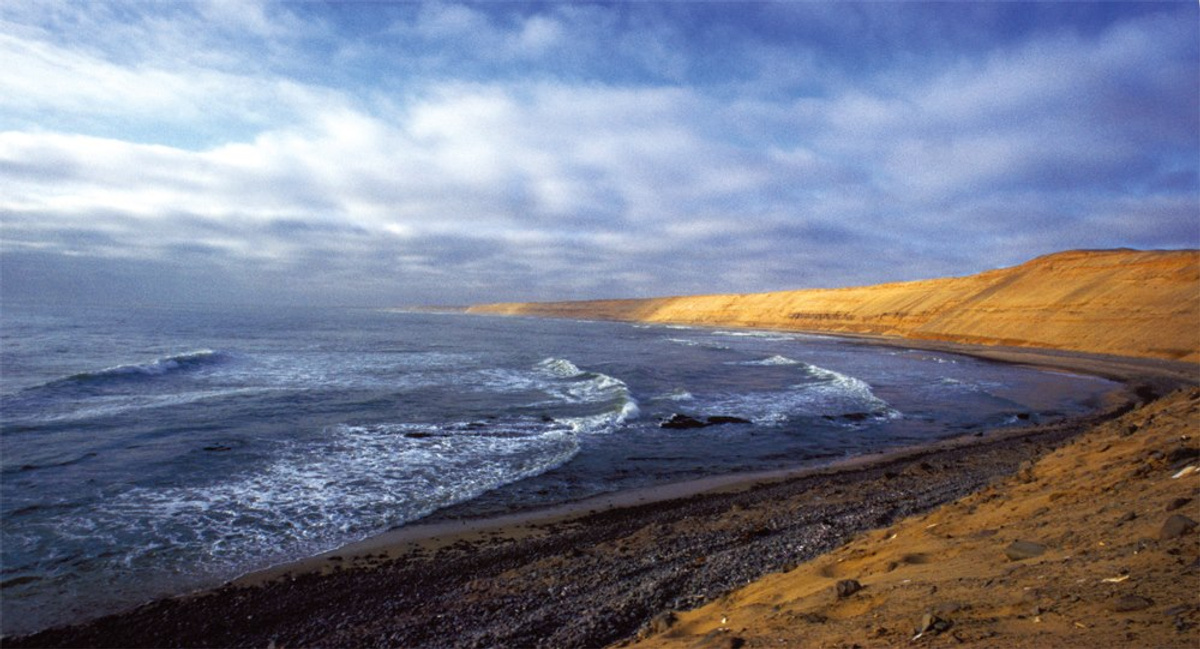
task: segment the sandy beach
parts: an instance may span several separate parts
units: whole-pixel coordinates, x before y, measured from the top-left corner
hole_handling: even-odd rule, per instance
[[[936,631],[925,631],[926,642],[1041,646],[1150,640],[1156,646],[1194,646],[1197,638],[1197,534],[1160,539],[1160,527],[1174,515],[1195,518],[1198,474],[1169,477],[1197,459],[1195,438],[1200,392],[1187,387],[1191,364],[988,348],[979,352],[1001,359],[1124,379],[1127,385],[1086,417],[1037,426],[985,432],[924,447],[859,458],[821,469],[703,481],[489,520],[454,520],[402,530],[343,550],[247,577],[213,591],[156,602],[127,613],[3,642],[9,647],[44,646],[596,647],[642,639],[654,646],[892,646],[910,641],[928,611],[939,620]],[[1018,539],[1047,548],[1034,560],[1009,561],[1003,553]],[[854,578],[862,590],[839,599],[837,583]]]
[[[852,458],[829,466],[753,475],[736,475],[609,496],[559,507],[483,520],[456,517],[453,507],[428,524],[415,525],[318,557],[256,573],[211,591],[161,601],[85,624],[2,641],[9,647],[227,647],[596,647],[637,643],[655,647],[1079,646],[1195,647],[1200,641],[1200,442],[1200,374],[1196,365],[1197,253],[1071,254],[973,278],[850,290],[846,309],[881,309],[958,281],[957,295],[918,319],[924,324],[894,331],[793,325],[885,345],[942,350],[1115,380],[1122,383],[1086,416],[974,433],[922,447]],[[690,320],[654,301],[481,307],[485,313],[760,326],[760,312],[725,300],[725,312],[745,315],[731,323],[699,308]],[[1038,340],[1004,338],[1015,345],[978,345],[979,337],[932,334],[931,322],[958,322],[981,317],[977,331],[1040,331]],[[1036,317],[1010,290],[1021,285],[1043,287]],[[1079,335],[1096,303],[1121,316],[1096,319]],[[814,296],[788,294],[781,314]]]

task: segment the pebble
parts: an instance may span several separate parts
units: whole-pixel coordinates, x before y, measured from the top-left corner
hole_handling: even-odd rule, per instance
[[[1159,534],[1159,540],[1166,540],[1184,536],[1189,533],[1197,527],[1197,522],[1184,515],[1178,514],[1174,514],[1168,517],[1161,527]]]
[[[1114,607],[1115,612],[1131,612],[1145,609],[1153,605],[1153,602],[1143,597],[1135,595],[1125,595],[1118,599]]]
[[[1020,561],[1026,559],[1033,558],[1045,554],[1046,546],[1035,542],[1018,540],[1011,543],[1005,550],[1005,555],[1012,561]]]
[[[937,634],[949,629],[952,625],[951,621],[941,618],[931,612],[925,614],[917,628],[916,633],[916,638],[930,633]]]
[[[663,633],[670,629],[677,621],[677,617],[673,611],[667,611],[652,618],[638,635],[642,639]]]
[[[839,580],[836,585],[836,592],[839,599],[848,597],[862,590],[863,586],[857,580],[851,579]]]
[[[1181,508],[1192,502],[1192,498],[1188,497],[1180,497],[1172,500],[1166,507],[1166,511],[1170,512]]]

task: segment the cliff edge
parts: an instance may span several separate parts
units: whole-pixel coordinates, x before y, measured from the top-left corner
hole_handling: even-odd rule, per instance
[[[813,289],[765,293],[565,302],[487,304],[470,307],[468,313],[784,329],[812,332],[871,335],[975,344],[1042,348],[1194,362],[1200,362],[1200,250],[1144,251],[1124,250],[1067,251],[1037,258],[1020,265],[968,276],[838,289]]]

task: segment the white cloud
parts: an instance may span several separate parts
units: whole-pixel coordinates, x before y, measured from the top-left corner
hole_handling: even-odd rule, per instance
[[[712,86],[661,82],[688,77],[686,48],[649,48],[654,33],[673,45],[683,31],[659,20],[626,21],[596,7],[552,6],[543,12],[505,14],[488,5],[421,5],[391,28],[334,51],[358,62],[394,61],[398,69],[426,59],[409,52],[378,60],[381,43],[423,42],[439,62],[385,90],[299,78],[278,62],[299,34],[311,36],[334,27],[304,23],[275,6],[215,3],[175,16],[149,13],[125,33],[176,34],[195,27],[205,48],[190,58],[116,52],[110,37],[98,35],[104,11],[84,12],[87,38],[67,43],[50,27],[16,28],[12,14],[0,30],[0,56],[17,64],[0,68],[0,117],[3,248],[162,261],[181,254],[234,268],[317,267],[328,279],[309,278],[315,291],[359,273],[362,289],[378,296],[389,273],[456,284],[463,291],[545,288],[542,297],[580,297],[656,291],[633,283],[657,276],[664,292],[784,288],[801,261],[828,270],[824,285],[887,279],[915,253],[941,252],[911,274],[973,256],[964,249],[988,246],[986,265],[1020,260],[1028,250],[1091,245],[1190,243],[1185,205],[1195,202],[1194,153],[1195,115],[1178,117],[1196,83],[1185,56],[1195,36],[1156,19],[1130,21],[1093,36],[1054,32],[915,73],[898,70],[897,81],[852,83],[842,71],[802,98],[778,93],[823,65],[810,49],[779,79],[764,79],[773,46],[739,48],[750,77]],[[560,77],[543,72],[606,45],[621,62],[637,59],[659,82]],[[513,65],[545,65],[540,74],[502,74],[493,79],[447,76],[441,67],[473,46]],[[231,65],[250,50],[222,55],[215,48],[237,30],[270,60]],[[1140,89],[1131,115],[1116,98],[1129,83]],[[844,255],[868,247],[877,267]],[[588,18],[601,18],[596,36],[583,31]],[[1119,221],[1125,212],[1138,212],[1140,221]],[[1025,215],[1002,219],[1006,207]]]

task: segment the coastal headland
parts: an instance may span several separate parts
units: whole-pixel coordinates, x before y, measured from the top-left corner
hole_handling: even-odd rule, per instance
[[[1015,267],[993,270],[969,276],[837,289],[814,289],[751,294],[709,295],[620,300],[490,304],[471,307],[469,313],[778,329],[943,342],[1062,350],[1135,357],[1200,362],[1200,250],[1146,251],[1122,250],[1067,251],[1040,257]]]
[[[830,466],[693,483],[492,520],[457,519],[453,516],[246,578],[211,591],[151,603],[126,613],[0,642],[3,646],[552,647],[648,646],[653,647],[1085,647],[1108,646],[1196,647],[1200,639],[1200,323],[1200,251],[1140,252],[1123,251],[1066,252],[976,276],[858,288],[749,295],[480,306],[473,313],[772,328],[869,337],[882,344],[928,347],[1112,378],[1124,383],[1088,416],[986,432],[849,460]]]

